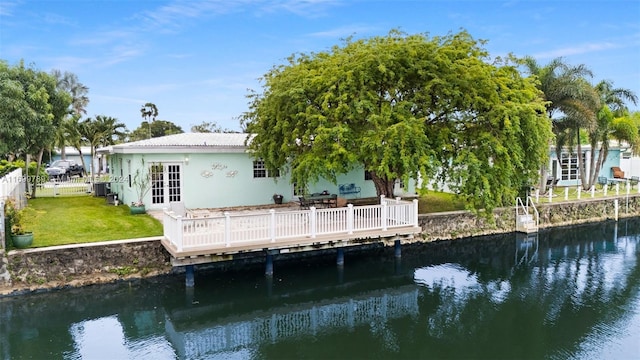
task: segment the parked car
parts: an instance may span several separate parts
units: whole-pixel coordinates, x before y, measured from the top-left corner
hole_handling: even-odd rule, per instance
[[[49,178],[65,180],[75,175],[82,177],[84,173],[84,169],[82,165],[78,164],[72,160],[56,160],[49,166],[45,170],[49,177]]]

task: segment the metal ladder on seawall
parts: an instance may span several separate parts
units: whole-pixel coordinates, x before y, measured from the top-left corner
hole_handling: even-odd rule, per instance
[[[515,208],[516,214],[516,232],[530,233],[534,233],[538,232],[539,224],[539,214],[537,210],[531,197],[527,195],[525,204],[519,196],[516,200],[516,204]]]

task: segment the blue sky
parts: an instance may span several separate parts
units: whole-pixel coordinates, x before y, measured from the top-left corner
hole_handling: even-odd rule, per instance
[[[630,89],[640,96],[640,0],[480,1],[438,1],[278,0],[100,1],[80,0],[54,1],[0,0],[0,58],[13,65],[22,59],[42,70],[59,69],[77,74],[81,82],[90,88],[88,116],[105,115],[115,117],[133,130],[141,124],[140,107],[147,102],[155,102],[159,111],[158,119],[174,122],[188,132],[192,125],[213,121],[225,128],[240,130],[238,118],[247,108],[247,89],[261,90],[259,77],[294,53],[324,51],[352,34],[356,38],[385,35],[394,27],[409,33],[428,33],[434,36],[466,29],[474,38],[488,40],[486,47],[493,57],[513,53],[519,56],[532,55],[543,65],[556,57],[563,57],[570,65],[586,64],[594,73],[593,83],[607,78],[617,87]]]

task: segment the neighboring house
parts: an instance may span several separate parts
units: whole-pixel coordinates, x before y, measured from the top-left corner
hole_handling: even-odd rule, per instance
[[[81,147],[82,152],[82,156],[84,159],[84,163],[87,173],[92,173],[92,169],[96,168],[100,168],[102,173],[106,172],[107,166],[106,159],[104,156],[98,157],[92,162],[91,155],[91,147],[87,146]],[[79,152],[76,148],[72,147],[65,147],[65,156],[67,160],[74,160],[79,164],[83,164]],[[56,149],[54,153],[52,153],[51,162],[61,159],[61,153],[60,149]],[[100,161],[103,164],[99,164]]]
[[[551,147],[548,168],[548,175],[553,177],[559,180],[556,186],[576,186],[581,183],[580,178],[578,159],[576,151],[570,152],[566,149],[557,154],[555,147]],[[640,158],[632,155],[630,147],[623,144],[611,144],[606,158],[597,176],[602,177],[613,178],[612,167],[620,167],[624,172],[624,177],[629,178],[640,175]],[[584,166],[587,174],[589,174],[591,163],[591,145],[583,145],[582,148]],[[594,165],[599,154],[596,150]]]
[[[144,199],[147,209],[162,209],[167,207],[171,201],[182,201],[187,208],[207,208],[274,204],[273,194],[282,194],[285,202],[296,201],[301,194],[303,187],[294,187],[291,183],[289,174],[282,171],[274,174],[265,169],[263,162],[252,158],[248,153],[245,144],[248,134],[228,133],[183,133],[122,144],[98,149],[98,154],[107,155],[111,178],[111,192],[117,194],[119,199],[126,204],[136,201],[136,194],[132,184],[136,171],[143,167],[151,170],[151,190]],[[364,169],[359,169],[338,176],[337,185],[323,179],[316,184],[306,184],[307,193],[327,191],[338,194],[341,187],[360,190],[343,196],[347,198],[376,196],[375,186],[372,181],[367,179]]]

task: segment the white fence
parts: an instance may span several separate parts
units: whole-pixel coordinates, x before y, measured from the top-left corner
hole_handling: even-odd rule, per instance
[[[382,197],[380,205],[355,206],[351,205],[341,208],[334,208],[301,210],[277,212],[273,210],[250,214],[236,214],[228,212],[221,216],[198,218],[186,218],[176,215],[172,211],[165,210],[163,219],[164,237],[180,252],[193,249],[214,248],[221,248],[252,243],[276,243],[283,240],[306,237],[313,238],[324,235],[345,234],[350,235],[358,231],[384,231],[395,227],[418,226],[418,200],[402,201],[398,199],[389,200]]]
[[[6,175],[0,179],[0,200],[12,199],[15,203],[18,208],[26,207],[26,185],[25,178],[23,175],[22,169],[19,168]]]
[[[85,195],[93,193],[93,183],[91,182],[89,177],[73,177],[64,181],[48,181],[44,183],[37,184],[36,196],[41,197],[72,196]]]

